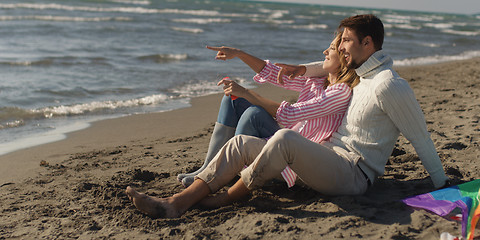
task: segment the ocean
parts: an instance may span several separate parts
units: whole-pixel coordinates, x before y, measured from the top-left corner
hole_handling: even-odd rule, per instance
[[[0,8],[0,155],[24,148],[62,139],[66,133],[88,127],[93,121],[135,114],[165,111],[187,107],[191,98],[204,95],[221,92],[216,83],[225,76],[235,79],[245,86],[252,87],[253,72],[238,59],[225,62],[214,59],[215,53],[204,46],[229,46],[242,49],[258,57],[276,62],[299,64],[323,59],[323,50],[328,47],[340,20],[351,15],[370,13],[377,15],[385,24],[386,35],[384,49],[394,58],[396,66],[421,65],[453,60],[467,59],[480,56],[480,16],[436,13],[353,8],[303,4],[267,3],[247,1],[189,0],[1,0]]]

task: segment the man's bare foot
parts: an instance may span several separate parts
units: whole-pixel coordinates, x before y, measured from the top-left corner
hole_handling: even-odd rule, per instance
[[[182,215],[182,213],[176,210],[168,197],[166,199],[149,196],[145,194],[137,192],[137,191],[130,187],[126,187],[126,193],[129,198],[133,203],[137,209],[153,218],[174,218],[178,217]]]

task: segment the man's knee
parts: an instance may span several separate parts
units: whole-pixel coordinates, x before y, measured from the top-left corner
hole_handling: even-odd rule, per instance
[[[246,135],[237,135],[230,140],[224,147],[225,154],[226,154],[233,159],[241,159],[245,165],[250,165],[257,156],[262,150],[266,143],[265,139],[255,137]]]
[[[275,133],[269,141],[277,142],[278,143],[287,144],[290,142],[294,141],[299,137],[301,137],[301,135],[297,132],[293,130],[289,129],[280,129]]]
[[[288,152],[289,152],[295,148],[294,144],[295,144],[296,140],[295,140],[298,134],[294,131],[289,129],[279,129],[268,141],[268,147],[270,151],[287,153]]]

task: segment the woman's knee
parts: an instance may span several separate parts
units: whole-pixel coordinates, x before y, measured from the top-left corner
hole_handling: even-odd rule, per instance
[[[227,96],[222,97],[220,106],[219,111],[217,118],[217,122],[230,127],[236,127],[238,122],[238,118],[236,117],[231,98]]]
[[[229,112],[232,111],[233,107],[232,106],[232,101],[230,97],[224,95],[221,100],[220,103],[220,112],[225,111],[225,112]]]
[[[269,115],[263,108],[255,105],[251,105],[253,106],[248,107],[242,115],[242,117],[244,117],[253,120],[261,118]]]
[[[269,125],[274,124],[270,121],[274,121],[263,108],[256,106],[250,106],[243,112],[238,122],[236,134],[242,134],[254,136],[259,137],[268,137],[274,134],[270,129],[269,131]],[[269,132],[267,136],[263,136],[265,135],[265,131]],[[269,116],[271,120],[267,118]]]
[[[276,123],[272,116],[265,110],[261,107],[254,105],[252,105],[246,109],[240,118],[239,123],[240,124],[249,124],[256,127],[265,126],[265,124],[272,124]]]
[[[225,95],[224,94],[221,100],[221,103],[224,104],[224,103],[227,104],[231,104],[231,100],[232,101],[230,97]]]

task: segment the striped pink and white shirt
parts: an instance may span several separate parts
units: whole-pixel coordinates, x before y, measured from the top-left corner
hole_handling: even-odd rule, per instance
[[[351,88],[346,83],[333,84],[324,89],[326,77],[298,77],[291,80],[285,76],[283,77],[284,85],[277,84],[277,77],[280,67],[276,66],[267,60],[266,65],[261,72],[254,76],[254,80],[259,83],[269,83],[291,90],[300,92],[297,102],[293,104],[283,101],[277,111],[276,116],[277,122],[284,127],[296,130],[303,136],[311,141],[319,143],[328,139],[338,128],[348,107],[352,94]],[[296,175],[288,166],[282,173],[289,187],[294,185],[296,179]]]

